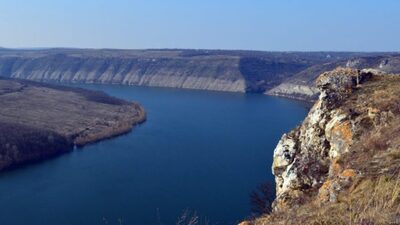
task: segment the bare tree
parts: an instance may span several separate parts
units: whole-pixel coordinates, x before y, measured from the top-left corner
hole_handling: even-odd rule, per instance
[[[273,186],[270,182],[266,182],[261,184],[257,187],[257,189],[252,192],[251,191],[250,198],[251,210],[253,214],[258,215],[270,213],[272,210],[272,203],[274,199],[274,188]]]
[[[199,218],[196,212],[192,212],[189,210],[185,210],[180,217],[179,216],[177,223],[176,221],[176,225],[198,225],[199,223]]]

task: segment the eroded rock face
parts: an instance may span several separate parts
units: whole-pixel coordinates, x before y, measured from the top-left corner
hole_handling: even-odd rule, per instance
[[[299,84],[285,83],[283,83],[279,85],[266,92],[265,94],[285,97],[298,99],[310,101],[313,101],[319,93],[318,89],[312,86],[305,85]]]
[[[315,78],[324,71],[331,70],[339,66],[345,66],[347,60],[355,58],[356,63],[349,62],[347,66],[357,68],[375,68],[387,72],[400,72],[400,55],[384,54],[332,52],[270,52],[248,51],[203,50],[177,49],[173,50],[163,49],[135,50],[87,49],[54,49],[30,50],[0,49],[0,76],[30,80],[75,83],[91,83],[165,87],[236,92],[261,93],[310,101],[314,102],[318,96],[318,89],[313,85]]]
[[[308,54],[296,53],[288,53],[283,55],[281,60],[276,59],[278,54],[273,53],[230,51],[156,50],[99,50],[77,49],[51,49],[47,50],[27,51],[20,50],[0,51],[0,76],[39,81],[50,81],[80,83],[92,83],[163,87],[236,92],[251,92],[262,93],[282,82],[285,78],[297,73],[313,64],[332,60],[319,55],[319,53]]]
[[[277,197],[274,203],[274,209],[277,210],[295,205],[314,195],[319,192],[320,201],[336,201],[336,197],[335,193],[341,189],[345,181],[353,177],[356,172],[351,170],[344,171],[337,162],[343,153],[347,152],[353,143],[354,131],[355,128],[351,119],[352,115],[352,111],[345,111],[340,108],[340,104],[349,97],[355,88],[373,75],[373,71],[369,70],[361,71],[348,68],[339,68],[332,71],[321,74],[317,80],[316,84],[321,93],[318,100],[312,108],[301,126],[295,129],[288,134],[284,134],[274,151],[274,159],[272,170],[275,176]],[[334,180],[328,179],[333,176],[342,176],[344,180]]]

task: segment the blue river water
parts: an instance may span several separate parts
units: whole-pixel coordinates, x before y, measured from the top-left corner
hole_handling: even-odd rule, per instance
[[[194,212],[203,220],[207,220],[212,224],[234,224],[250,215],[249,193],[261,183],[267,181],[273,182],[271,171],[272,157],[274,148],[282,134],[288,131],[300,123],[307,113],[307,107],[300,102],[279,98],[253,94],[225,93],[175,89],[134,87],[114,85],[78,85],[84,88],[101,90],[113,96],[140,102],[146,110],[148,118],[146,122],[125,135],[93,144],[58,157],[0,174],[0,225],[84,225],[109,224],[119,224],[119,218],[127,225],[173,225],[185,209]]]

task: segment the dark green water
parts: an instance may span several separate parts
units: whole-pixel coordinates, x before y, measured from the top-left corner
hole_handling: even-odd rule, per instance
[[[0,174],[0,225],[92,225],[102,224],[103,216],[112,224],[117,224],[118,218],[122,218],[127,225],[144,225],[175,224],[178,216],[186,209],[195,210],[200,217],[207,217],[212,224],[233,224],[250,215],[249,193],[261,182],[274,180],[270,171],[273,150],[282,133],[288,131],[300,122],[305,116],[307,108],[299,102],[266,96],[170,89],[98,85],[81,85],[81,87],[102,90],[114,96],[126,99],[138,101],[145,107],[149,120],[129,134],[88,146],[53,159]]]

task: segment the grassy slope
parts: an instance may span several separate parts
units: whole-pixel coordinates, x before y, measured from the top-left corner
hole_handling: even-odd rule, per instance
[[[331,225],[341,225],[358,224],[362,225],[395,224],[400,224],[400,76],[376,76],[357,90],[354,94],[341,105],[342,110],[353,110],[355,123],[360,124],[355,133],[355,141],[348,153],[338,162],[338,166],[349,171],[356,171],[355,175],[349,175],[350,182],[347,188],[339,191],[338,202],[322,204],[316,197],[305,204],[296,206],[289,210],[277,212],[255,219],[251,224],[260,225],[290,224]]]

